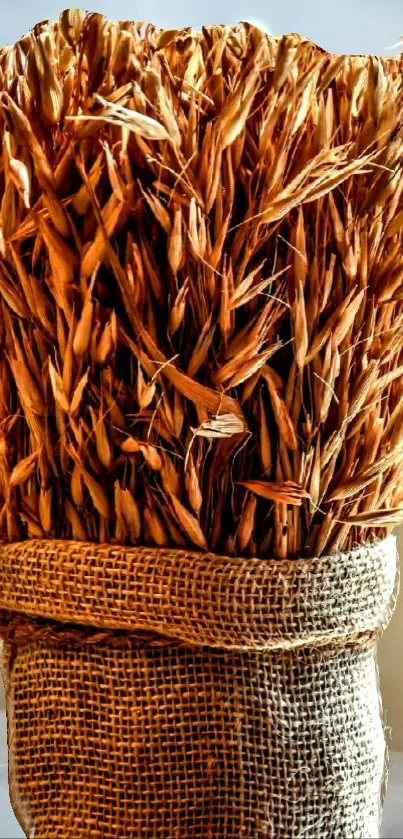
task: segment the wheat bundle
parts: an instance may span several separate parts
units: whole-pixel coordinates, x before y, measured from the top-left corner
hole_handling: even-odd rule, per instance
[[[100,15],[69,11],[56,24],[45,22],[0,56],[1,210],[0,537],[8,541],[39,537],[201,548],[232,555],[285,557],[345,550],[387,533],[402,515],[403,485],[403,177],[403,91],[401,59],[332,56],[297,35],[272,38],[250,25],[163,32],[142,24],[114,23]]]

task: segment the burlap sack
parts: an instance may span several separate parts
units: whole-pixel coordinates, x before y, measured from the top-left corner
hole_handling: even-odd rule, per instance
[[[39,839],[135,838],[140,839],[289,839],[344,839],[378,837],[385,751],[374,651],[377,633],[388,622],[396,588],[396,544],[392,536],[377,545],[320,559],[285,561],[240,560],[186,552],[34,541],[0,548],[0,607],[4,644],[3,667],[7,696],[9,740],[10,795],[17,816],[27,835]]]

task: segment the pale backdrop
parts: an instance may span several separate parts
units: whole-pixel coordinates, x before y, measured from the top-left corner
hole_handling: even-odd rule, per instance
[[[247,20],[262,24],[275,33],[300,32],[329,50],[339,52],[392,54],[391,48],[403,32],[403,0],[337,0],[336,8],[323,0],[284,0],[270,3],[266,0],[166,0],[99,0],[95,3],[83,1],[83,5],[91,11],[98,11],[115,18],[148,20],[159,26],[170,28],[191,25],[197,28],[204,24],[225,23]],[[403,749],[403,660],[402,651],[403,629],[403,596],[391,624],[380,644],[380,667],[386,722],[393,730],[393,747]],[[47,17],[56,17],[64,6],[56,0],[0,0],[1,45],[13,42],[35,23]],[[403,528],[401,534],[401,551],[403,556]],[[0,705],[3,700],[0,687]],[[70,5],[78,5],[72,0]]]

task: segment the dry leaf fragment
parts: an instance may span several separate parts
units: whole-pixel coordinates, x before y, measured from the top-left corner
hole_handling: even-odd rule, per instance
[[[108,519],[110,511],[110,503],[103,487],[84,469],[80,466],[81,475],[90,495],[95,508],[104,519]]]
[[[227,438],[237,434],[241,434],[244,433],[244,426],[239,417],[234,414],[228,413],[230,414],[222,414],[206,420],[196,428],[191,427],[192,433],[196,436],[211,438]]]
[[[186,281],[178,292],[169,316],[169,332],[172,337],[175,334],[182,324],[185,315],[186,303],[186,299],[188,292],[188,284]],[[171,268],[173,269],[171,262]]]
[[[70,484],[71,484],[71,495],[75,505],[80,508],[84,503],[84,491],[82,478],[80,470],[76,462],[73,467]]]
[[[79,381],[73,393],[72,397],[69,411],[71,416],[74,417],[79,410],[84,392],[88,384],[89,378],[89,367]]]
[[[305,363],[311,362],[322,348],[327,340],[331,339],[334,347],[337,347],[342,341],[353,324],[358,311],[363,301],[365,290],[361,290],[354,298],[354,289],[352,289],[346,298],[332,314],[326,324],[317,334],[308,353],[305,358]]]
[[[169,496],[176,516],[185,534],[190,541],[202,549],[207,550],[207,545],[204,534],[197,519],[188,511],[175,495],[170,492]]]
[[[127,437],[120,445],[121,450],[126,453],[131,454],[138,453],[138,452],[142,453],[147,463],[153,470],[160,471],[162,468],[162,459],[157,449],[153,446],[135,438],[131,437]]]
[[[11,489],[22,484],[30,477],[37,467],[38,462],[39,452],[36,451],[18,462],[12,471],[9,480],[9,485]]]
[[[87,541],[88,539],[86,530],[78,512],[71,502],[67,499],[65,499],[65,504],[66,514],[71,526],[72,534],[72,539],[79,541]]]
[[[82,114],[74,116],[66,116],[65,120],[104,122],[110,123],[113,125],[124,127],[141,137],[151,140],[165,140],[169,141],[169,135],[164,126],[156,120],[140,112],[119,105],[105,99],[100,95],[96,93],[95,98],[104,106],[103,110],[95,114]]]
[[[94,308],[90,289],[87,293],[84,305],[79,319],[77,324],[73,341],[73,350],[76,356],[83,356],[87,352],[91,338],[93,311]]]
[[[77,265],[77,257],[71,248],[67,243],[56,231],[50,224],[46,222],[42,216],[38,216],[39,223],[41,234],[48,249],[49,254],[49,258],[55,285],[60,284],[68,287],[74,283],[75,269]]]
[[[50,533],[53,527],[52,506],[52,497],[53,495],[51,487],[46,488],[41,487],[39,498],[39,515],[41,527],[45,533]]]
[[[236,387],[249,379],[253,376],[266,365],[267,361],[274,355],[275,347],[271,347],[262,353],[256,355],[246,362],[240,365],[239,368],[229,381],[226,386],[228,389]]]
[[[400,447],[377,461],[366,469],[358,472],[354,475],[343,482],[329,496],[329,501],[334,501],[349,498],[359,492],[370,484],[376,478],[385,471],[402,459],[403,455],[403,451]]]
[[[174,214],[172,229],[169,236],[168,249],[167,255],[169,264],[174,275],[178,273],[180,267],[183,259],[183,254],[182,221],[182,211],[180,205],[176,210]]]
[[[293,310],[295,329],[294,339],[295,355],[295,359],[299,368],[302,369],[304,365],[308,349],[309,342],[304,293],[302,285],[299,283],[296,289],[296,296],[293,306]]]
[[[255,518],[257,502],[256,498],[253,494],[248,500],[242,515],[237,532],[236,536],[238,548],[242,556],[249,544],[252,537],[255,525]]]
[[[140,536],[141,530],[141,522],[139,509],[137,503],[129,489],[121,489],[118,484],[119,498],[123,517],[129,533],[131,544],[136,544]]]
[[[9,169],[10,175],[21,195],[26,209],[30,209],[30,175],[27,166],[21,161],[14,158],[9,159]]]
[[[112,450],[103,418],[100,416],[98,417],[94,409],[90,407],[90,412],[93,424],[96,442],[97,453],[101,463],[107,468],[109,468],[112,462],[113,457],[112,454]]]
[[[290,450],[295,451],[299,445],[296,437],[295,429],[287,408],[286,403],[278,392],[274,378],[270,373],[270,369],[266,366],[264,373],[265,378],[267,383],[271,402],[275,419],[278,427],[279,433]]]
[[[203,498],[196,470],[192,456],[189,455],[185,477],[185,481],[190,505],[197,516],[199,515],[203,502]]]
[[[137,384],[137,395],[138,401],[140,408],[145,409],[150,405],[154,398],[156,390],[155,382],[151,381],[150,383],[146,384],[140,363],[138,363]]]
[[[242,481],[237,483],[259,496],[277,503],[301,506],[303,499],[309,498],[309,493],[296,483],[289,481],[280,484],[274,482],[259,480],[251,480],[247,481]]]
[[[253,98],[259,79],[260,70],[258,60],[256,55],[253,67],[248,68],[249,71],[239,85],[231,95],[227,97],[225,104],[220,113],[217,126],[217,130],[219,138],[220,148],[223,150],[233,143],[243,130],[253,104]]]
[[[365,511],[348,516],[344,521],[346,523],[352,525],[356,524],[363,526],[380,528],[381,527],[398,526],[403,520],[403,507],[398,507],[396,508],[386,508],[382,509]]]
[[[53,394],[56,401],[62,409],[63,411],[68,412],[70,407],[68,399],[65,392],[62,378],[57,372],[50,358],[48,363],[49,369],[49,373]]]

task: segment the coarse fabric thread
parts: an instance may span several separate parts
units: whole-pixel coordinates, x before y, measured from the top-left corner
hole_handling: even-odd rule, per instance
[[[396,595],[396,539],[390,537],[374,545],[322,559],[267,561],[229,558],[179,551],[39,541],[0,547],[0,603],[4,641],[2,667],[6,687],[9,741],[10,796],[19,821],[28,837],[67,839],[141,839],[303,839],[361,839],[378,836],[384,776],[385,748],[375,654],[377,634],[388,622]]]

